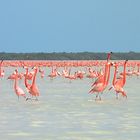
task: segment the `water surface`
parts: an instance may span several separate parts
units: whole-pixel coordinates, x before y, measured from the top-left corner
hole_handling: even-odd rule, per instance
[[[90,90],[91,80],[87,79],[80,80],[76,80],[71,82],[67,79],[59,78],[52,80],[45,76],[42,80],[38,75],[37,82],[38,86],[40,90],[41,95],[38,102],[34,101],[24,101],[21,97],[19,101],[14,93],[13,86],[13,81],[9,81],[5,78],[13,71],[13,69],[5,68],[6,74],[4,78],[0,80],[0,135],[1,139],[6,140],[23,140],[27,139],[34,140],[94,140],[92,139],[101,140],[139,140],[140,138],[140,97],[139,90],[140,92],[140,77],[138,80],[136,77],[128,78],[126,84],[125,89],[128,95],[128,99],[121,98],[118,100],[115,99],[115,95],[113,91],[109,92],[106,90],[102,97],[102,101],[94,101],[94,95],[89,95],[88,92]],[[22,79],[19,83],[19,86],[23,88],[26,92]]]

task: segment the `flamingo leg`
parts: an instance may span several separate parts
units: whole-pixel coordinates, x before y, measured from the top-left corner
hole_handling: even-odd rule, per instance
[[[31,97],[27,97],[26,100],[27,101],[28,100],[32,100],[32,98]]]
[[[98,94],[96,94],[95,101],[98,99]]]
[[[99,100],[101,100],[101,95],[99,95]]]
[[[127,100],[127,95],[125,95],[125,96]]]
[[[119,96],[117,92],[116,93],[116,97],[117,101],[119,98]]]

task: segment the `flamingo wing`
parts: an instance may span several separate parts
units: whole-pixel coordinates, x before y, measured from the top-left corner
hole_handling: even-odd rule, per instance
[[[26,95],[23,90],[19,87],[18,86],[15,90],[16,94],[19,96],[26,96]]]

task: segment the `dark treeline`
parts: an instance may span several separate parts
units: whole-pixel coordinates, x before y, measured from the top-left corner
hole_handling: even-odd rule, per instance
[[[69,53],[64,52],[60,53],[54,53],[56,52],[52,53],[8,53],[2,52],[1,51],[0,56],[1,61],[2,59],[7,60],[105,60],[107,55],[107,53],[101,53],[87,52],[71,53],[73,52]],[[140,60],[140,54],[139,52],[135,53],[137,52],[129,52],[123,53],[119,52],[115,52],[114,54],[113,52],[111,59],[114,60],[122,60],[126,59],[131,60]]]

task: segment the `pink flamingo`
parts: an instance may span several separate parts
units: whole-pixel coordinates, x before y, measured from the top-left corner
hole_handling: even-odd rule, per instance
[[[112,63],[110,63],[108,62],[110,58],[111,53],[109,53],[108,56],[107,61],[105,65],[105,71],[103,75],[99,77],[100,78],[96,80],[95,83],[94,85],[93,83],[93,88],[88,92],[91,93],[97,93],[96,96],[95,100],[97,100],[98,96],[101,101],[101,96],[99,96],[99,93],[102,93],[104,91],[108,84],[110,76],[110,68]]]
[[[86,77],[89,78],[91,78],[92,79],[97,77],[98,76],[97,72],[93,70],[90,68],[89,67],[88,72],[89,72]]]
[[[70,83],[72,79],[73,80],[77,78],[77,76],[76,72],[73,74],[71,74],[71,69],[70,67],[68,75],[67,75],[64,77],[70,79]]]
[[[2,64],[4,60],[1,60],[0,65],[0,77],[4,77],[4,70],[2,70]]]
[[[39,72],[41,76],[41,78],[44,78],[45,75],[44,72],[45,71],[40,68],[39,69]]]
[[[132,73],[138,77],[139,75],[140,77],[140,65],[138,63],[137,66],[137,71],[135,71]]]
[[[8,77],[7,79],[14,80],[16,77],[16,73],[15,72],[13,73],[9,76]]]
[[[52,65],[52,70],[50,74],[47,76],[51,78],[51,80],[57,76],[57,70],[53,68],[53,67]]]
[[[35,101],[36,100],[38,100],[37,97],[38,96],[40,95],[38,88],[36,84],[36,79],[38,68],[36,67],[34,67],[34,74],[32,82],[33,83],[29,86],[28,84],[28,88],[29,92],[31,95],[36,97]],[[32,98],[28,98],[26,100],[30,99]]]
[[[65,68],[62,70],[62,75],[63,77],[67,77],[69,74],[68,70],[69,69]]]
[[[99,93],[103,93],[103,92],[106,88],[108,84],[110,76],[110,68],[112,63],[110,63],[108,62],[105,67],[106,67],[105,70],[106,68],[103,79],[101,79],[95,84],[94,84],[93,88],[88,92],[91,93],[97,93],[96,96],[95,100],[97,100],[98,96],[101,101],[101,96],[99,96]]]
[[[16,68],[15,73],[16,75],[14,84],[14,88],[15,92],[18,97],[19,100],[19,96],[24,96],[22,97],[26,98],[26,94],[24,92],[18,85],[18,70]]]
[[[84,72],[79,70],[78,69],[76,76],[77,74],[77,78],[82,79],[84,78]]]
[[[28,67],[24,67],[26,71],[24,75],[26,78],[26,79],[31,80],[32,80],[34,73],[34,71],[30,72],[29,71]]]
[[[116,77],[117,72],[117,68],[118,66],[116,62],[114,66],[115,66],[115,68],[114,75],[112,83],[114,89],[116,93],[116,99],[118,99],[118,94],[120,93],[127,98],[127,96],[123,88],[126,82],[126,65],[128,60],[127,59],[124,63],[123,77],[118,79]],[[110,90],[113,88],[111,87],[109,90]]]
[[[24,75],[24,83],[26,87],[28,93],[30,90],[31,84],[28,83],[28,80],[32,80],[33,75],[31,75],[28,71],[28,67],[24,68],[26,69],[26,73]]]
[[[10,76],[9,75],[7,79],[13,80],[17,78],[21,80],[23,78],[24,74],[22,73],[17,73],[14,71]]]
[[[105,78],[105,76],[108,76],[104,73],[102,73],[102,70],[99,75],[98,76],[98,77],[94,83],[93,82],[92,87],[99,83],[103,82]],[[108,68],[107,63],[109,62],[112,52],[111,52],[109,53],[108,53],[107,57],[107,61],[105,65],[106,65],[105,68],[105,72],[106,72]]]

